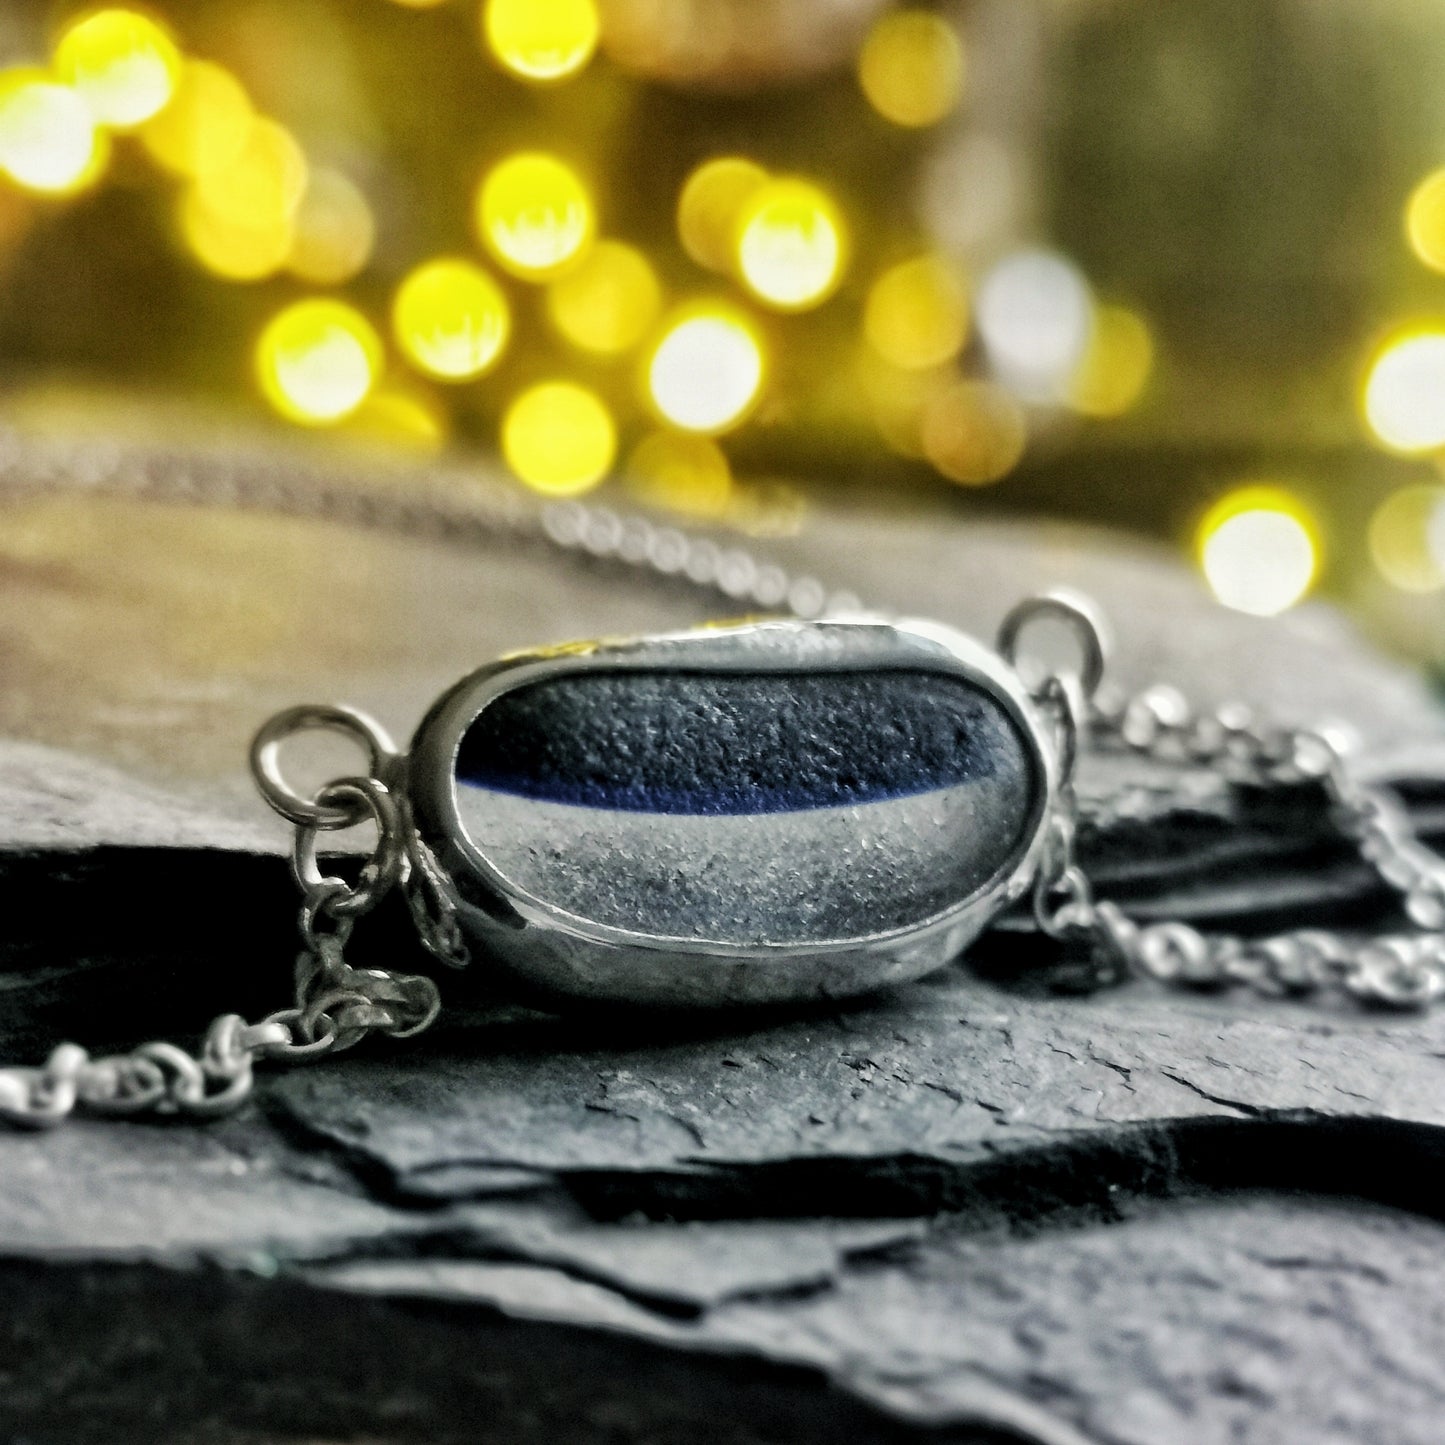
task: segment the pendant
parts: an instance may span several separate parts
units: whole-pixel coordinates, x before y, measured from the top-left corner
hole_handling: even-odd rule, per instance
[[[760,621],[623,641],[598,641],[513,655],[472,674],[438,700],[412,741],[408,784],[418,830],[452,883],[461,929],[533,996],[676,1007],[844,997],[921,976],[949,962],[1032,883],[1058,782],[1052,741],[1014,669],[974,640],[931,622]]]

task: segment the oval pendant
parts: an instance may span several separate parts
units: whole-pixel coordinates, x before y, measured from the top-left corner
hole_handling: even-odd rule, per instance
[[[1055,785],[1053,755],[1025,690],[1005,663],[970,639],[932,623],[778,621],[552,649],[510,657],[468,677],[435,705],[412,744],[410,783],[419,828],[456,888],[462,927],[523,984],[544,995],[673,1006],[775,1001],[850,995],[930,972],[951,959],[1031,882]]]

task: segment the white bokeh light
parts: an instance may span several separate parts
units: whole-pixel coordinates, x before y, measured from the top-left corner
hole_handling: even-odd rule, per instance
[[[991,367],[998,380],[1025,401],[1044,403],[1061,401],[1088,347],[1092,328],[1093,305],[1089,287],[1076,266],[1056,253],[1040,250],[1017,251],[996,264],[981,281],[976,300],[977,325]]]
[[[648,368],[648,385],[654,404],[665,419],[683,430],[707,433],[723,431],[736,424],[753,404],[763,380],[763,358],[756,335],[741,317],[722,310],[689,315],[668,329],[655,349]]]

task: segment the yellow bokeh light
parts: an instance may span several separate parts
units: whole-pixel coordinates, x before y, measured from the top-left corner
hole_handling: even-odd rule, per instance
[[[293,217],[307,188],[308,164],[297,142],[282,125],[266,117],[256,117],[250,125],[241,148],[227,164],[199,175],[195,183],[201,200],[212,213],[241,227],[264,228]]]
[[[39,193],[59,195],[79,191],[97,178],[109,153],[103,132],[98,131],[88,105],[74,88],[53,82],[43,71],[23,67],[0,75],[0,169],[23,188]]]
[[[568,77],[583,68],[595,52],[600,34],[600,20],[595,0],[485,0],[482,13],[483,34],[488,49],[507,70],[526,80],[548,82]]]
[[[240,82],[222,67],[203,60],[187,60],[184,65],[170,103],[140,128],[140,139],[154,159],[176,173],[192,178],[220,169],[236,159],[245,144],[254,118],[253,106]]]
[[[1201,569],[1215,597],[1229,608],[1260,616],[1273,616],[1295,605],[1309,591],[1318,570],[1317,528],[1310,513],[1289,490],[1273,486],[1248,486],[1226,495],[1211,507],[1199,525],[1196,542]]]
[[[1425,177],[1411,193],[1405,208],[1405,233],[1412,250],[1423,263],[1435,270],[1445,272],[1445,167]]]
[[[575,495],[596,485],[610,471],[616,453],[616,431],[611,415],[602,401],[589,389],[564,380],[540,383],[518,396],[508,408],[502,423],[502,452],[512,471],[531,488],[549,495]]]
[[[343,423],[347,435],[390,448],[425,455],[436,455],[447,442],[447,424],[444,416],[430,399],[396,386],[388,386],[371,393]]]
[[[661,288],[651,265],[640,251],[620,242],[601,240],[578,265],[548,287],[547,306],[550,319],[563,336],[579,348],[600,354],[616,354],[634,347],[652,327],[661,303]]]
[[[966,288],[956,269],[938,256],[926,255],[897,264],[881,274],[869,289],[864,312],[864,332],[871,345],[885,360],[905,369],[929,369],[950,360],[962,349],[968,333],[969,307]]]
[[[94,11],[68,26],[57,43],[54,59],[57,75],[80,93],[97,122],[116,127],[136,126],[160,112],[172,98],[182,69],[181,55],[167,31],[148,16],[129,9],[111,8]]]
[[[246,282],[257,281],[273,275],[287,262],[293,242],[293,229],[289,218],[281,217],[255,226],[236,222],[231,216],[213,211],[195,187],[188,187],[181,197],[179,209],[179,224],[182,236],[189,250],[206,269],[228,280]]]
[[[1445,446],[1445,328],[1419,328],[1396,336],[1378,352],[1367,374],[1363,395],[1365,419],[1379,440],[1392,450],[1415,454]]]
[[[768,182],[754,191],[742,207],[738,220],[736,262],[743,281],[759,299],[781,310],[801,310],[817,305],[830,295],[840,280],[844,264],[844,226],[834,202],[818,187],[803,180],[784,178]]]
[[[287,267],[296,276],[320,285],[337,285],[350,279],[364,269],[370,257],[375,237],[375,225],[371,208],[359,187],[341,172],[320,167],[312,171],[294,218],[294,235],[287,259]]]
[[[985,485],[999,480],[1015,468],[1023,455],[1027,441],[1026,419],[1020,403],[1002,388],[985,381],[962,381],[929,395],[924,401],[920,422],[921,444],[926,458],[946,478],[964,485]]]
[[[1401,488],[1382,501],[1370,521],[1368,537],[1371,556],[1382,575],[1393,585],[1410,593],[1428,593],[1445,587],[1445,486],[1418,484]]]
[[[939,14],[921,10],[899,10],[883,15],[872,28],[861,49],[858,65],[859,82],[869,102],[880,115],[899,126],[915,128],[933,125],[944,118],[956,107],[963,91],[965,75],[964,51],[958,33]]]
[[[511,317],[507,298],[495,280],[478,267],[461,258],[441,258],[421,264],[406,277],[397,291],[393,307],[393,329],[399,345],[409,360],[426,373],[452,382],[474,378],[496,364],[510,335]]]
[[[728,459],[716,442],[705,436],[661,431],[644,436],[628,457],[624,472],[629,492],[646,505],[659,507],[696,517],[714,518],[722,516],[728,509],[734,487]]]
[[[475,208],[478,233],[504,269],[526,280],[548,280],[575,262],[592,240],[596,220],[590,196],[578,175],[560,159],[545,153],[525,152],[504,160],[488,173],[478,191]]]
[[[749,320],[734,308],[719,304],[687,309],[672,320],[652,352],[647,367],[647,388],[651,401],[663,419],[684,430],[702,433],[721,433],[739,424],[754,404],[762,386],[764,363],[761,341]]]
[[[349,305],[329,298],[312,298],[291,305],[272,318],[258,340],[255,353],[256,372],[263,393],[278,412],[290,419],[310,426],[334,423],[356,411],[371,391],[383,360],[380,338],[365,317]]]
[[[1084,356],[1068,387],[1068,401],[1082,414],[1103,418],[1121,415],[1137,402],[1149,378],[1153,363],[1153,342],[1147,323],[1133,311],[1118,305],[1102,305],[1095,312],[1092,331]]]
[[[756,191],[769,180],[768,173],[754,162],[739,156],[722,156],[705,162],[691,173],[680,192],[677,210],[677,227],[680,240],[687,254],[700,265],[717,272],[729,272],[734,265],[738,220],[743,208]]]
[[[906,369],[885,361],[873,348],[860,346],[857,351],[852,383],[866,403],[877,431],[891,451],[916,460],[925,458],[922,438],[922,419],[927,402],[957,382],[957,373],[949,366],[927,369]]]

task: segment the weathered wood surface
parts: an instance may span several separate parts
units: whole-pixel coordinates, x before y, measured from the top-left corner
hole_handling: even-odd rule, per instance
[[[488,998],[484,978],[447,979],[448,1016],[430,1037],[268,1077],[252,1110],[211,1127],[80,1122],[49,1136],[0,1135],[0,1439],[902,1441],[1438,1443],[1445,1418],[1444,1017],[1395,1017],[1227,996],[1183,998],[1136,984],[1099,997],[1060,997],[1042,983],[1036,941],[1015,927],[972,962],[890,996],[828,1011],[710,1019],[546,1018]],[[304,699],[360,702],[404,734],[434,693],[463,669],[509,645],[684,621],[706,610],[684,594],[515,549],[484,553],[306,523],[101,503],[43,504],[0,516],[0,642],[5,654],[0,820],[6,925],[0,945],[0,1058],[34,1057],[61,1035],[99,1044],[198,1030],[216,1009],[268,1010],[285,991],[292,907],[279,830],[249,796],[240,764],[249,731],[275,706]],[[1445,835],[1442,724],[1422,689],[1318,609],[1272,625],[1218,613],[1173,566],[1105,539],[967,524],[829,517],[778,551],[879,601],[988,631],[1027,589],[1063,580],[1093,591],[1116,618],[1125,681],[1171,678],[1201,701],[1246,697],[1283,717],[1353,722],[1372,770],[1403,778],[1421,826]],[[1114,764],[1087,775],[1087,848],[1097,874],[1141,910],[1237,924],[1378,918],[1383,900],[1301,800],[1238,797],[1207,778]],[[377,957],[405,949],[402,924],[377,919]]]

